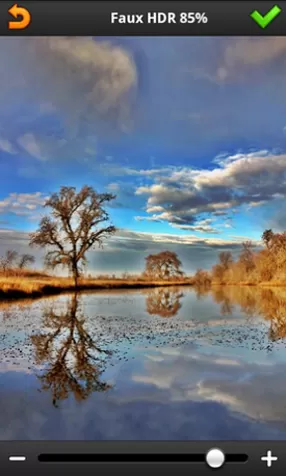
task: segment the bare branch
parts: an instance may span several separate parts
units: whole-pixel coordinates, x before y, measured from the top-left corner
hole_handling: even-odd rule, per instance
[[[51,195],[44,206],[51,209],[50,215],[43,218],[40,223],[39,228],[35,233],[31,234],[30,246],[48,247],[46,261],[47,266],[55,267],[59,265],[67,266],[71,271],[75,280],[76,286],[80,271],[80,264],[86,264],[86,253],[90,249],[97,243],[102,247],[105,240],[116,231],[114,226],[110,225],[100,228],[100,224],[109,221],[109,216],[104,206],[116,197],[114,195],[106,193],[98,194],[92,187],[84,186],[78,193],[74,187],[61,187],[60,191]]]

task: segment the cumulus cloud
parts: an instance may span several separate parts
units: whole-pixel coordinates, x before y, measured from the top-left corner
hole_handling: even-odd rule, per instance
[[[168,177],[156,177],[152,185],[137,187],[136,194],[147,196],[146,211],[152,214],[147,219],[159,221],[165,221],[171,224],[194,226],[194,222],[200,214],[205,213],[216,216],[223,216],[237,207],[244,205],[251,207],[256,207],[276,199],[278,194],[284,198],[286,194],[286,155],[262,151],[255,153],[235,155],[218,159],[212,169],[205,169],[181,168],[169,173]],[[154,213],[155,209],[159,213]]]
[[[212,226],[211,227],[212,221],[211,219],[205,219],[196,222],[196,225],[190,225],[172,224],[172,227],[184,230],[199,232],[213,234],[218,234],[221,232],[220,231]]]
[[[11,153],[11,149],[7,140],[18,138],[20,147],[39,160],[52,158],[82,156],[93,156],[95,131],[110,134],[116,131],[125,131],[130,126],[137,87],[137,70],[131,54],[122,47],[113,45],[109,42],[87,37],[53,37],[19,38],[2,38],[0,42],[0,99],[2,107],[0,113],[0,127],[8,131],[8,137],[0,141],[0,147]],[[58,126],[51,126],[50,118],[56,118]]]
[[[210,354],[198,351],[190,345],[183,349],[175,349],[167,348],[159,351],[158,356],[162,355],[163,360],[147,361],[143,373],[133,375],[133,381],[154,387],[154,397],[161,395],[161,390],[164,389],[164,396],[172,401],[210,401],[223,404],[232,411],[238,412],[242,415],[259,420],[284,423],[285,417],[285,411],[284,404],[278,396],[285,393],[285,383],[281,377],[285,370],[284,365],[276,363],[275,370],[272,364],[264,362],[247,361],[240,355],[235,359],[225,350],[214,351]],[[191,368],[192,380],[187,384],[186,376],[190,374]]]
[[[212,46],[212,57],[201,65],[197,61],[197,66],[190,68],[190,72],[194,78],[205,80],[216,85],[218,85],[229,82],[234,83],[243,80],[249,79],[251,73],[259,74],[263,70],[265,71],[274,66],[278,67],[278,71],[283,65],[283,59],[286,53],[286,44],[285,37],[241,37],[235,38],[226,38],[216,39]]]
[[[266,64],[268,62],[273,62],[278,58],[286,55],[286,41],[285,37],[268,37],[260,38],[241,38],[230,40],[223,53],[223,59],[217,70],[217,79],[223,81],[229,78],[234,79],[234,76],[242,73],[251,67],[255,67]]]
[[[11,213],[18,216],[27,216],[32,214],[38,209],[43,206],[47,198],[48,197],[40,192],[30,193],[18,193],[14,192],[9,194],[5,199],[0,200],[0,214],[6,214]]]
[[[68,37],[41,37],[37,38],[23,38],[9,42],[9,46],[18,51],[17,58],[21,55],[26,60],[20,64],[23,81],[38,94],[42,104],[48,104],[50,108],[54,108],[64,112],[69,119],[78,126],[83,126],[85,122],[92,122],[99,117],[119,117],[123,119],[128,107],[128,94],[136,87],[137,79],[136,68],[131,56],[121,47],[113,46],[106,42],[97,41],[92,38]]]
[[[191,216],[187,217],[186,215],[182,217],[173,216],[172,214],[168,214],[166,211],[160,214],[155,214],[151,216],[136,216],[135,219],[137,221],[143,221],[156,222],[161,223],[167,220],[171,226],[178,229],[189,231],[200,232],[204,233],[217,234],[221,232],[219,230],[211,226],[212,220],[208,219],[197,221],[195,225],[190,225],[182,224],[186,221],[195,222],[195,218]],[[157,209],[164,209],[161,207],[152,207],[147,210],[149,213],[155,210],[160,211]]]

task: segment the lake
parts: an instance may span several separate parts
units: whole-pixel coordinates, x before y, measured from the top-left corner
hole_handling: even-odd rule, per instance
[[[218,287],[210,290],[179,287],[132,291],[111,291],[70,295],[25,302],[0,303],[1,390],[0,395],[1,411],[0,440],[274,440],[286,438],[286,290],[249,287]]]

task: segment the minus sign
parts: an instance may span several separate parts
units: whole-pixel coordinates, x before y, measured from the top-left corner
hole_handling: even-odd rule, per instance
[[[26,460],[26,457],[24,456],[10,456],[9,459],[9,461],[15,462],[24,461]]]

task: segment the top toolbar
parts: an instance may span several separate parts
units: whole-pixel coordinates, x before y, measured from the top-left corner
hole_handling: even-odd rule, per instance
[[[0,1],[0,35],[20,35],[30,36],[53,35],[76,36],[167,36],[171,35],[188,36],[211,36],[215,35],[240,36],[254,36],[267,35],[282,36],[286,35],[286,0],[278,3],[266,1],[199,1],[195,2],[189,1],[87,1],[83,0],[73,1],[64,1],[39,0],[15,3],[6,1]]]

